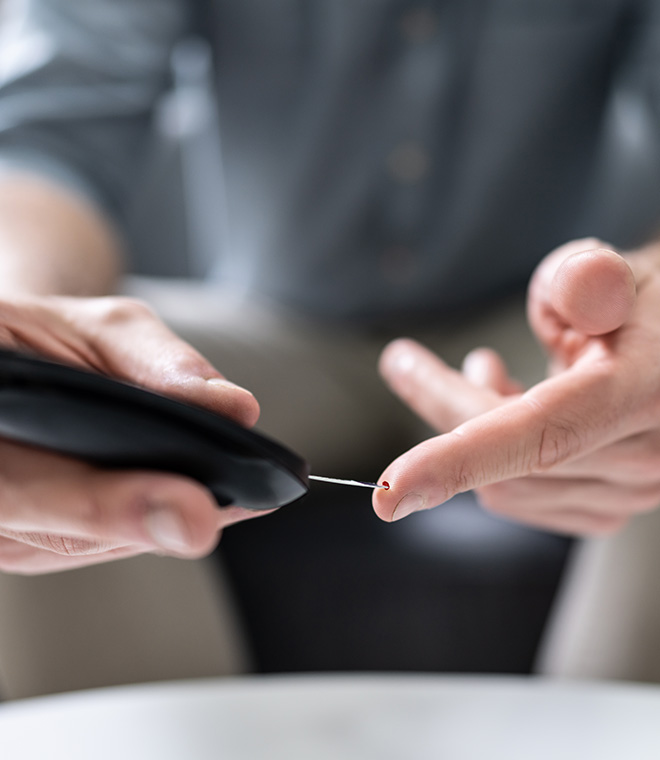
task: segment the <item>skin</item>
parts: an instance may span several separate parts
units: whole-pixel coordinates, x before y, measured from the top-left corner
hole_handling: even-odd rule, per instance
[[[145,304],[129,299],[102,295],[113,290],[120,269],[121,248],[107,221],[92,207],[71,193],[35,177],[21,174],[0,176],[0,345],[38,354],[108,374],[207,408],[251,427],[259,416],[259,407],[251,393],[229,382],[198,353],[172,333]],[[0,570],[25,574],[51,572],[149,552],[192,558],[208,554],[216,545],[224,527],[259,514],[235,507],[220,510],[208,490],[186,477],[146,471],[105,471],[66,457],[0,440]]]
[[[597,536],[618,530],[634,515],[654,510],[660,503],[660,245],[653,245],[622,257],[598,239],[576,240],[552,252],[539,266],[532,279],[528,294],[528,320],[549,355],[549,372],[546,380],[525,391],[510,377],[500,357],[488,349],[477,349],[469,354],[460,372],[451,368],[424,347],[404,338],[388,345],[380,358],[381,375],[397,395],[441,433],[402,454],[380,476],[391,484],[390,490],[374,492],[374,510],[384,521],[399,520],[415,511],[436,507],[457,493],[474,489],[485,507],[502,516],[560,533]]]

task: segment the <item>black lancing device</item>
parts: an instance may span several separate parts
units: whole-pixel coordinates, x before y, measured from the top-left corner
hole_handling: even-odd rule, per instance
[[[255,510],[267,510],[287,504],[308,493],[309,465],[303,458],[274,440],[245,428],[215,413],[103,375],[19,352],[0,350],[0,437],[70,455],[103,467],[148,469],[176,473],[193,478],[208,488],[220,506],[236,505]]]

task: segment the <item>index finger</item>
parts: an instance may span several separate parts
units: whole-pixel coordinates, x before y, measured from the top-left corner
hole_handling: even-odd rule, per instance
[[[632,400],[622,377],[601,366],[566,370],[556,377],[542,382],[523,395],[464,423],[450,432],[427,440],[402,455],[386,468],[379,481],[387,480],[391,489],[375,491],[373,499],[374,509],[381,518],[388,521],[399,519],[415,511],[435,507],[458,493],[501,481],[546,471],[567,460],[583,455],[632,431],[635,425],[631,414],[621,414],[622,408],[631,413]]]

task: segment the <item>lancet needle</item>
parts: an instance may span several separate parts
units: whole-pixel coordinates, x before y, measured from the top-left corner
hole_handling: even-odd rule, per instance
[[[335,484],[362,487],[374,489],[378,489],[389,490],[389,484],[385,480],[382,484],[352,480],[331,478],[322,476],[310,475],[308,479]]]

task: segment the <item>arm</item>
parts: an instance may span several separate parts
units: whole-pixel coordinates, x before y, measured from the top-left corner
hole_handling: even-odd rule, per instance
[[[99,295],[114,291],[122,254],[117,229],[146,144],[152,109],[166,83],[170,50],[186,28],[185,4],[175,0],[89,0],[85,4],[69,0],[27,0],[6,7],[0,27],[0,294]]]
[[[115,231],[96,208],[79,196],[47,179],[28,173],[13,170],[0,175],[0,294],[12,297],[21,293],[37,295],[102,295],[114,291],[122,261],[121,244]]]

